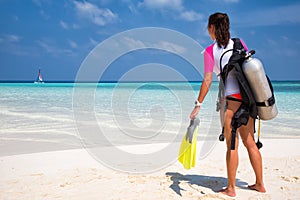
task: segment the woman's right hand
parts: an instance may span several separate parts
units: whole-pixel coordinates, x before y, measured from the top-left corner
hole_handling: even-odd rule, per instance
[[[190,119],[192,120],[196,119],[195,118],[198,114],[200,110],[200,106],[195,106],[195,107],[191,113],[190,115]]]

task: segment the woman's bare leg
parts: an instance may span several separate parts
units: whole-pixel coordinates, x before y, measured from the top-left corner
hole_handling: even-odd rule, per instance
[[[234,114],[237,110],[241,104],[240,102],[230,101],[229,99],[228,104],[228,106],[225,115],[224,130],[224,134],[226,141],[227,147],[226,160],[228,183],[227,187],[223,190],[221,192],[226,195],[233,197],[236,196],[235,187],[236,173],[238,165],[238,134],[236,134],[236,137],[235,150],[231,150],[231,136],[232,138],[231,129],[232,131],[231,124],[232,118]]]
[[[251,164],[255,173],[256,178],[256,182],[254,185],[248,186],[251,189],[256,190],[260,192],[266,192],[263,181],[263,179],[262,158],[260,152],[257,147],[254,138],[254,123],[253,118],[250,117],[247,126],[243,126],[239,128],[241,138],[244,144],[247,149]]]

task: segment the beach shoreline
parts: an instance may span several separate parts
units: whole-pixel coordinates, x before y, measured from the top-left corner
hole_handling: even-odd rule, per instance
[[[171,163],[165,168],[151,173],[139,174],[124,173],[107,168],[98,162],[84,149],[77,149],[43,152],[5,156],[0,157],[0,169],[2,176],[0,182],[0,199],[228,199],[224,195],[218,194],[217,191],[226,185],[225,150],[225,144],[218,141],[212,151],[203,159],[197,160],[196,167],[190,170],[184,170],[179,162]],[[246,189],[248,184],[253,184],[255,180],[245,148],[240,144],[239,152],[240,156],[240,162],[237,174],[237,197],[234,199],[300,199],[300,189],[299,185],[300,179],[300,152],[299,148],[300,142],[300,138],[295,139],[263,139],[264,146],[261,150],[264,164],[264,176],[267,192],[264,194]],[[122,148],[143,148],[143,144],[138,146],[125,146]],[[153,145],[152,150],[163,144],[149,144],[148,149]],[[199,150],[204,143],[200,141],[197,145]]]

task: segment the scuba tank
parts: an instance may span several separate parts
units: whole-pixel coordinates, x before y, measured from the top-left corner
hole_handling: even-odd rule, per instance
[[[259,118],[263,120],[268,120],[272,119],[276,117],[278,113],[277,108],[275,104],[275,99],[273,93],[273,89],[271,83],[269,79],[266,75],[262,64],[259,59],[250,57],[256,52],[253,50],[246,54],[246,59],[243,63],[242,66],[243,71],[247,79],[253,93],[254,97],[256,101],[257,109]]]

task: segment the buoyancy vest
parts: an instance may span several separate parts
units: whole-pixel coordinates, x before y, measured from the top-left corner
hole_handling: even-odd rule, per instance
[[[231,149],[234,150],[235,148],[235,144],[236,130],[242,125],[246,125],[248,121],[250,115],[254,120],[254,124],[258,115],[261,118],[266,120],[274,118],[277,114],[277,109],[275,105],[275,101],[273,88],[268,76],[264,74],[264,71],[261,64],[259,65],[261,70],[259,71],[252,72],[252,76],[256,72],[263,76],[266,76],[267,81],[262,81],[265,79],[256,79],[262,84],[266,85],[267,83],[272,95],[267,98],[269,99],[264,99],[263,102],[256,102],[255,96],[258,97],[258,93],[262,94],[259,88],[255,87],[255,91],[252,90],[247,77],[250,78],[249,80],[253,82],[253,76],[249,77],[249,70],[246,75],[243,69],[246,67],[244,61],[247,59],[256,52],[252,50],[248,54],[245,50],[239,38],[233,38],[234,44],[233,49],[228,50],[224,52],[220,59],[220,66],[221,66],[222,57],[229,51],[233,51],[231,56],[228,62],[224,67],[225,68],[220,67],[220,73],[221,80],[225,87],[227,75],[230,71],[236,78],[238,82],[241,96],[242,100],[241,99],[242,104],[234,115],[232,119],[232,128]],[[258,138],[257,145],[259,149],[263,145],[260,143]],[[258,108],[260,109],[260,113],[258,112]],[[263,92],[267,92],[264,89]]]
[[[253,94],[249,84],[245,75],[242,68],[242,65],[246,58],[246,52],[243,46],[238,38],[233,38],[234,44],[233,49],[228,50],[224,52],[220,59],[220,74],[221,80],[225,87],[227,77],[229,72],[231,72],[233,76],[237,79],[242,99],[241,101],[242,103],[238,110],[235,113],[232,119],[231,126],[232,126],[231,137],[231,150],[235,150],[236,141],[235,143],[236,133],[237,129],[242,125],[246,125],[250,116],[255,119],[257,119],[257,111],[256,102]],[[231,56],[228,62],[223,69],[221,64],[223,56],[230,51],[233,51]]]
[[[228,63],[224,66],[223,71],[221,66],[220,68],[220,74],[221,80],[225,87],[227,77],[230,70],[232,74],[237,78],[240,90],[240,92],[242,99],[242,103],[248,108],[249,114],[253,119],[257,118],[257,108],[255,99],[253,93],[245,75],[242,68],[242,65],[246,58],[246,56],[245,58],[246,52],[239,38],[233,38],[231,39],[235,42],[234,43],[233,49],[224,52],[220,59],[220,67],[221,65],[222,58],[228,51],[233,51]]]

